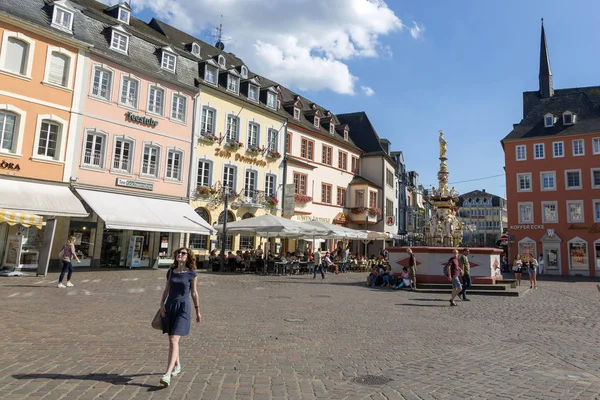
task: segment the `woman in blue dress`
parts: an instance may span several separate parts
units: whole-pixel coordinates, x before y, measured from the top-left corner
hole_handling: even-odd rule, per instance
[[[195,260],[190,250],[186,248],[180,248],[174,252],[175,261],[167,273],[167,283],[161,299],[161,318],[163,333],[169,334],[169,347],[168,366],[165,374],[160,380],[160,384],[165,387],[169,386],[171,377],[177,376],[181,371],[181,364],[179,358],[179,340],[181,336],[187,336],[190,330],[191,318],[190,293],[194,303],[196,315],[195,319],[198,324],[201,320],[201,315],[199,309],[199,300],[197,290],[197,278]]]

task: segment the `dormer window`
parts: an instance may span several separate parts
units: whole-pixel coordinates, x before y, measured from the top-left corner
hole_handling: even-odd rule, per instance
[[[126,9],[123,7],[119,7],[118,14],[118,20],[126,24],[129,24],[130,20],[130,11]]]
[[[300,109],[295,107],[293,113],[294,119],[300,120]]]
[[[247,79],[248,75],[248,70],[246,66],[241,66],[241,77],[245,79]]]
[[[211,65],[207,63],[205,66],[204,76],[204,80],[209,83],[216,85],[217,83],[217,67],[213,65]]]
[[[224,56],[223,55],[219,55],[218,58],[218,63],[221,67],[225,68],[226,64],[226,61]]]
[[[347,126],[344,130],[344,140],[347,141],[349,140],[349,130]]]
[[[238,94],[239,92],[239,84],[240,78],[232,75],[228,73],[227,80],[227,90],[234,93]]]
[[[176,56],[173,50],[169,47],[162,49],[162,53],[161,68],[170,72],[175,72],[176,70]]]
[[[276,93],[270,91],[268,92],[267,93],[267,104],[266,102],[267,107],[274,109],[277,109],[277,98]]]
[[[252,100],[253,101],[258,102],[258,87],[254,85],[250,84],[249,83],[248,90],[248,99]]]
[[[329,133],[333,135],[335,132],[335,125],[332,121],[329,125]]]
[[[112,29],[111,43],[110,48],[117,51],[127,54],[128,52],[129,36],[126,32],[121,26],[117,26]]]
[[[314,126],[317,128],[321,127],[320,126],[320,118],[316,116],[314,118]]]
[[[192,54],[196,56],[196,57],[200,57],[200,53],[201,49],[199,44],[193,42],[191,50]]]
[[[573,113],[569,111],[567,111],[563,113],[563,125],[571,125],[575,124],[576,120],[576,115]]]
[[[74,11],[67,3],[65,0],[60,1],[55,1],[53,9],[53,17],[51,26],[64,31],[70,32],[71,34],[72,30]]]
[[[555,122],[556,122],[556,117],[552,114],[549,113],[544,116],[544,126],[547,127],[553,127]]]

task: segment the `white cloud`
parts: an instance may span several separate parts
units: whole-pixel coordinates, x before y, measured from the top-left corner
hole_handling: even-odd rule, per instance
[[[361,86],[361,89],[367,97],[373,96],[375,93],[375,91],[371,88],[367,86]]]
[[[358,78],[351,73],[346,61],[354,59],[378,57],[392,57],[390,48],[381,44],[381,38],[401,31],[405,26],[383,0],[329,0],[323,1],[295,0],[137,0],[132,3],[135,13],[147,9],[158,18],[196,36],[211,25],[218,24],[222,12],[224,36],[231,38],[226,44],[226,50],[234,53],[245,61],[251,70],[290,87],[306,91],[330,90],[342,94],[354,94]],[[418,38],[423,28],[413,21],[414,25],[410,30],[411,36]],[[210,38],[200,36],[201,40],[213,42]],[[103,0],[114,4],[119,0]]]
[[[425,29],[424,25],[419,25],[417,22],[413,21],[413,27],[410,28],[410,32],[411,36],[415,39],[417,39],[421,38],[424,33]]]

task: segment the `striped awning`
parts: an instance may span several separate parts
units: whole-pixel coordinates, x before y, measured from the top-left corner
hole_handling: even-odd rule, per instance
[[[11,225],[21,225],[25,227],[29,227],[34,226],[41,230],[43,223],[43,217],[36,215],[19,212],[0,209],[0,223],[5,222]]]

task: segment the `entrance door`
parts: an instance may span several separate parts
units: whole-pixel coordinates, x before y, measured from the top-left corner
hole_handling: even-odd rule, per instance
[[[544,253],[545,273],[552,274],[561,274],[560,265],[560,249],[557,247],[551,246],[553,247],[547,246],[549,247],[544,246]]]
[[[104,230],[103,234],[100,258],[100,267],[116,267],[121,266],[121,244],[123,231],[113,230]]]

